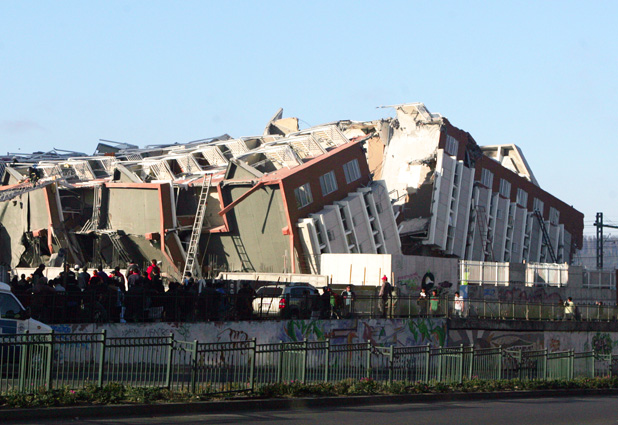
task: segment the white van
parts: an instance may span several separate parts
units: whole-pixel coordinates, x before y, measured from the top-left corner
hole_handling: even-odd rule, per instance
[[[25,310],[22,305],[12,292],[8,284],[0,282],[0,335],[22,334],[27,331],[30,333],[47,333],[52,331],[51,327],[31,318],[28,311]]]

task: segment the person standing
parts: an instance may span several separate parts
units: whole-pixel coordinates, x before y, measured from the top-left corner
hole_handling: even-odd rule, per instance
[[[91,277],[89,273],[87,271],[87,267],[84,266],[82,269],[82,272],[78,274],[78,286],[81,291],[85,291],[88,286]]]
[[[388,278],[385,274],[382,278],[382,284],[379,293],[381,312],[382,317],[385,318],[387,317],[387,311],[388,301],[392,294],[392,285],[388,282]]]
[[[53,286],[55,291],[64,293],[66,292],[66,288],[64,287],[61,279],[56,279]]]
[[[436,289],[432,290],[430,300],[429,298],[430,314],[431,316],[435,316],[438,315],[439,311],[439,298]]]
[[[146,271],[147,273],[147,279],[151,281],[159,276],[160,276],[161,272],[156,259],[152,259],[150,264]]]
[[[566,320],[572,320],[576,317],[575,316],[576,307],[572,299],[572,297],[568,297],[568,298],[564,305],[565,309],[564,311]]]
[[[331,313],[332,315],[331,306],[331,287],[327,286],[322,287],[323,293],[320,297],[320,304],[321,318],[326,319],[331,319]]]
[[[17,275],[15,275],[10,282],[9,286],[10,286],[12,292],[15,294],[18,292],[18,282],[19,280]]]
[[[33,276],[44,277],[44,271],[46,267],[44,264],[40,264],[37,269],[33,272]]]
[[[132,270],[127,280],[128,285],[128,289],[130,289],[134,286],[143,286],[143,284],[141,276],[138,269],[132,269]]]
[[[108,274],[103,270],[103,266],[101,265],[99,265],[98,270],[96,273],[100,278],[102,282],[105,286],[108,286],[110,282],[110,280]]]
[[[16,285],[16,295],[22,295],[28,294],[31,292],[32,288],[28,281],[27,282],[25,274],[21,274],[20,278]]]
[[[343,313],[345,318],[349,318],[353,316],[354,310],[354,303],[356,298],[356,294],[352,289],[352,285],[347,285],[346,289],[341,293],[341,298],[342,296],[343,302],[344,311]]]
[[[239,320],[250,320],[253,315],[253,301],[255,297],[255,290],[250,286],[249,282],[245,281],[242,285],[238,292],[237,297],[237,311],[239,315]]]
[[[139,273],[139,268],[133,258],[127,266],[125,277],[126,277],[128,283],[128,277],[136,271]]]
[[[37,269],[33,272],[32,277],[33,282],[33,287],[35,286],[40,278],[44,277],[45,264],[40,264]]]
[[[417,300],[417,302],[419,306],[420,316],[424,318],[427,314],[427,307],[428,297],[425,288],[421,288],[421,291]]]
[[[454,307],[455,317],[461,318],[463,317],[464,301],[463,297],[462,297],[458,291],[455,293],[454,302]]]
[[[110,279],[116,287],[118,287],[123,293],[126,292],[125,277],[120,271],[120,267],[116,266],[109,276]]]

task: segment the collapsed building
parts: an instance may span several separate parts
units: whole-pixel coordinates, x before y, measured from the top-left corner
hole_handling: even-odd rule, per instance
[[[452,125],[447,118],[435,113],[430,113],[422,102],[392,106],[396,111],[396,118],[369,122],[341,122],[339,125],[348,137],[368,137],[368,161],[374,177],[385,181],[396,209],[403,252],[407,254],[452,256],[467,260],[509,262],[571,263],[576,250],[582,248],[583,230],[583,214],[541,188],[520,149],[514,144],[479,146],[470,134]]]
[[[111,267],[133,261],[144,264],[150,259],[161,261],[165,272],[176,279],[188,271],[204,275],[217,270],[296,272],[310,272],[316,258],[305,249],[312,244],[304,240],[299,221],[306,228],[306,220],[325,209],[336,208],[336,218],[325,231],[329,238],[332,252],[399,253],[400,249],[396,223],[384,183],[371,180],[363,140],[350,141],[334,126],[323,126],[301,131],[283,133],[280,129],[289,120],[278,117],[269,124],[263,136],[233,139],[226,136],[179,145],[139,148],[100,143],[96,155],[55,158],[15,158],[4,165],[0,195],[0,262],[11,267],[30,266],[40,263],[60,264],[64,261],[83,265]]]
[[[268,123],[262,136],[233,138],[227,135],[181,144],[145,147],[107,142],[99,144],[94,155],[60,152],[8,156],[0,164],[0,264],[12,267],[67,263],[109,267],[157,259],[168,276],[178,278],[188,271],[204,275],[219,271],[319,273],[321,254],[334,253],[408,254],[450,256],[474,260],[522,262],[570,262],[574,251],[582,244],[583,215],[540,188],[520,150],[514,145],[478,146],[469,134],[457,128],[441,115],[429,113],[422,103],[395,106],[396,118],[366,122],[345,121],[299,130],[297,118],[283,118],[280,110]]]

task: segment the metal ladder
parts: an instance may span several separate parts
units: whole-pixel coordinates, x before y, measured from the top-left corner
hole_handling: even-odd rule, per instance
[[[558,263],[557,258],[554,251],[543,217],[540,211],[537,209],[533,212],[538,221],[542,232],[543,242],[547,247],[550,257],[553,263]]]
[[[16,197],[20,195],[41,187],[41,185],[37,186],[33,186],[32,183],[24,183],[18,187],[12,189],[0,191],[0,202],[7,201]]]
[[[82,228],[78,233],[87,233],[98,229],[100,222],[100,211],[102,200],[101,192],[103,187],[95,187],[93,195],[94,195],[93,204],[93,210],[91,218],[86,222]]]
[[[189,272],[193,273],[196,259],[197,250],[204,220],[207,205],[207,201],[212,181],[212,174],[209,174],[208,178],[208,182],[206,185],[206,177],[203,178],[202,185],[195,218],[188,248],[186,254],[186,258],[184,270],[182,276],[183,277]]]
[[[239,235],[232,235],[231,237],[234,244],[240,260],[241,262],[241,268],[243,272],[254,272],[255,270],[249,257],[247,253],[242,240]]]
[[[476,205],[476,209],[477,213],[476,223],[479,228],[479,233],[481,238],[483,249],[484,254],[487,258],[487,261],[493,261],[494,256],[493,255],[492,239],[489,231],[486,213],[484,206]]]
[[[53,177],[52,179],[45,178],[45,182],[40,180],[35,184],[28,182],[21,183],[15,187],[8,189],[0,191],[0,202],[7,201],[12,199],[16,197],[34,190],[43,188],[55,182],[60,184],[65,183],[66,179]]]
[[[110,232],[108,235],[114,249],[116,253],[119,258],[118,259],[123,261],[127,264],[131,263],[131,258],[125,249],[123,244],[120,240],[121,236],[116,232]]]

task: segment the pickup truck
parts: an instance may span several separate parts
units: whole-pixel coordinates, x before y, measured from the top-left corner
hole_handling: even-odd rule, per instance
[[[304,283],[290,283],[286,285],[266,285],[257,289],[253,304],[254,314],[259,317],[279,317],[285,319],[305,319],[311,317],[312,311],[318,309],[319,303],[319,293],[317,289],[311,285]]]

